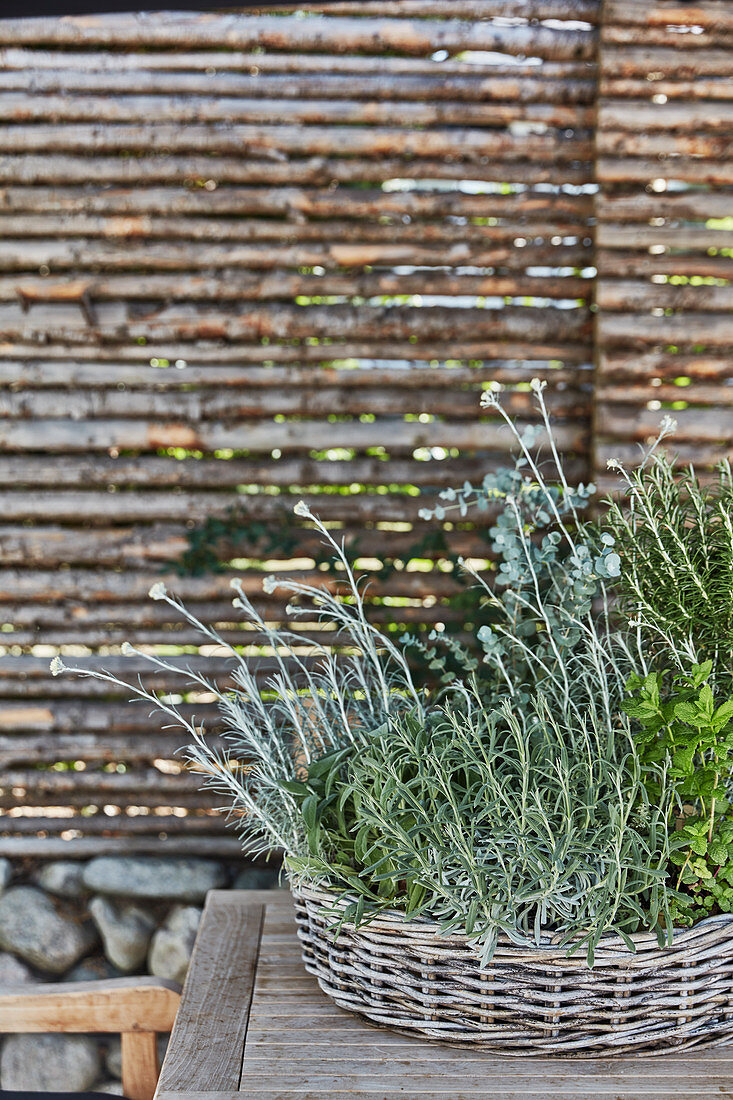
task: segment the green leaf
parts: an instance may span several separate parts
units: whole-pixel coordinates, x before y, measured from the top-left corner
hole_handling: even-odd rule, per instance
[[[727,846],[714,839],[710,844],[708,850],[708,857],[710,862],[717,865],[722,865],[728,861],[728,851]]]
[[[318,800],[314,794],[310,794],[304,800],[301,806],[301,811],[305,825],[309,832],[314,830],[318,819]]]

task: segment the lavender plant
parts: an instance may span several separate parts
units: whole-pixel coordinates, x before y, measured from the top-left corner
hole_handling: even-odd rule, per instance
[[[335,542],[325,527],[302,502],[295,507],[299,515],[313,522],[341,568],[342,583],[336,591],[287,579],[265,578],[266,591],[280,590],[299,603],[287,607],[291,620],[306,615],[331,626],[340,651],[314,642],[305,661],[303,636],[286,629],[272,629],[256,610],[237,579],[232,580],[233,605],[258,632],[262,645],[269,647],[278,670],[262,685],[253,665],[215,631],[199,620],[159,582],[150,589],[150,598],[167,602],[201,634],[203,641],[214,644],[233,661],[232,683],[224,687],[192,670],[126,644],[123,653],[144,658],[154,668],[185,677],[190,687],[214,696],[225,728],[219,737],[209,737],[203,725],[186,716],[168,697],[147,689],[142,678],[131,684],[105,671],[66,666],[58,657],[51,663],[54,676],[65,671],[102,680],[130,690],[182,730],[189,744],[184,751],[188,765],[201,776],[203,785],[219,792],[251,855],[269,855],[274,849],[295,855],[307,853],[306,828],[298,804],[287,788],[317,759],[360,741],[364,734],[407,708],[423,714],[423,695],[414,684],[407,660],[393,640],[369,623],[365,614],[363,585],[355,575],[342,546]]]

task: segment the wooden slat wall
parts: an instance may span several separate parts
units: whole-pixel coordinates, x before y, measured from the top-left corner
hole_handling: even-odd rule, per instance
[[[631,0],[604,0],[599,63],[597,242],[598,286],[595,461],[600,481],[611,455],[632,462],[641,443],[654,436],[664,410],[676,419],[678,428],[671,446],[685,459],[703,467],[733,453],[733,9],[727,0],[687,4],[666,0],[642,5]]]
[[[161,575],[199,613],[241,643],[225,574],[179,580],[170,570],[186,546],[186,529],[244,499],[252,519],[274,521],[302,495],[372,559],[390,549],[405,551],[421,532],[412,485],[430,491],[480,473],[507,453],[507,434],[477,409],[480,392],[492,379],[506,384],[508,405],[524,420],[532,415],[527,383],[535,375],[549,375],[560,437],[580,477],[587,477],[590,412],[593,148],[596,0],[411,0],[312,4],[311,14],[131,15],[0,22],[0,750],[1,854],[153,850],[165,834],[168,850],[231,852],[238,847],[191,778],[170,763],[181,736],[93,681],[49,678],[47,661],[57,647],[134,675],[138,665],[117,656],[119,643],[194,646],[198,640],[145,592]],[[410,571],[373,585],[376,619],[418,621],[435,616],[429,604],[450,594],[451,577]],[[306,570],[315,542],[305,529],[293,555]],[[455,548],[477,553],[482,543],[468,530],[452,533]],[[275,597],[257,596],[273,620],[284,612]],[[244,582],[258,594],[262,571],[251,569]]]

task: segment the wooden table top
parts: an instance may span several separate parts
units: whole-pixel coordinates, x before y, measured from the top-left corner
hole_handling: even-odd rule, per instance
[[[583,1100],[706,1100],[713,1097],[733,1100],[733,1048],[656,1056],[591,1059],[504,1057],[399,1035],[371,1025],[336,1007],[303,969],[289,894],[285,891],[212,891],[208,896],[181,1005],[159,1081],[155,1100],[239,1100],[243,1095],[258,1100],[341,1098],[441,1100],[520,1100],[523,1096]]]

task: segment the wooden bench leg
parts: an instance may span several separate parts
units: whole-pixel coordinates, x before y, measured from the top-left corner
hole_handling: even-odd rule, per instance
[[[158,1078],[159,1071],[157,1045],[157,1034],[150,1032],[123,1032],[121,1036],[122,1076],[123,1095],[130,1100],[153,1100]]]

